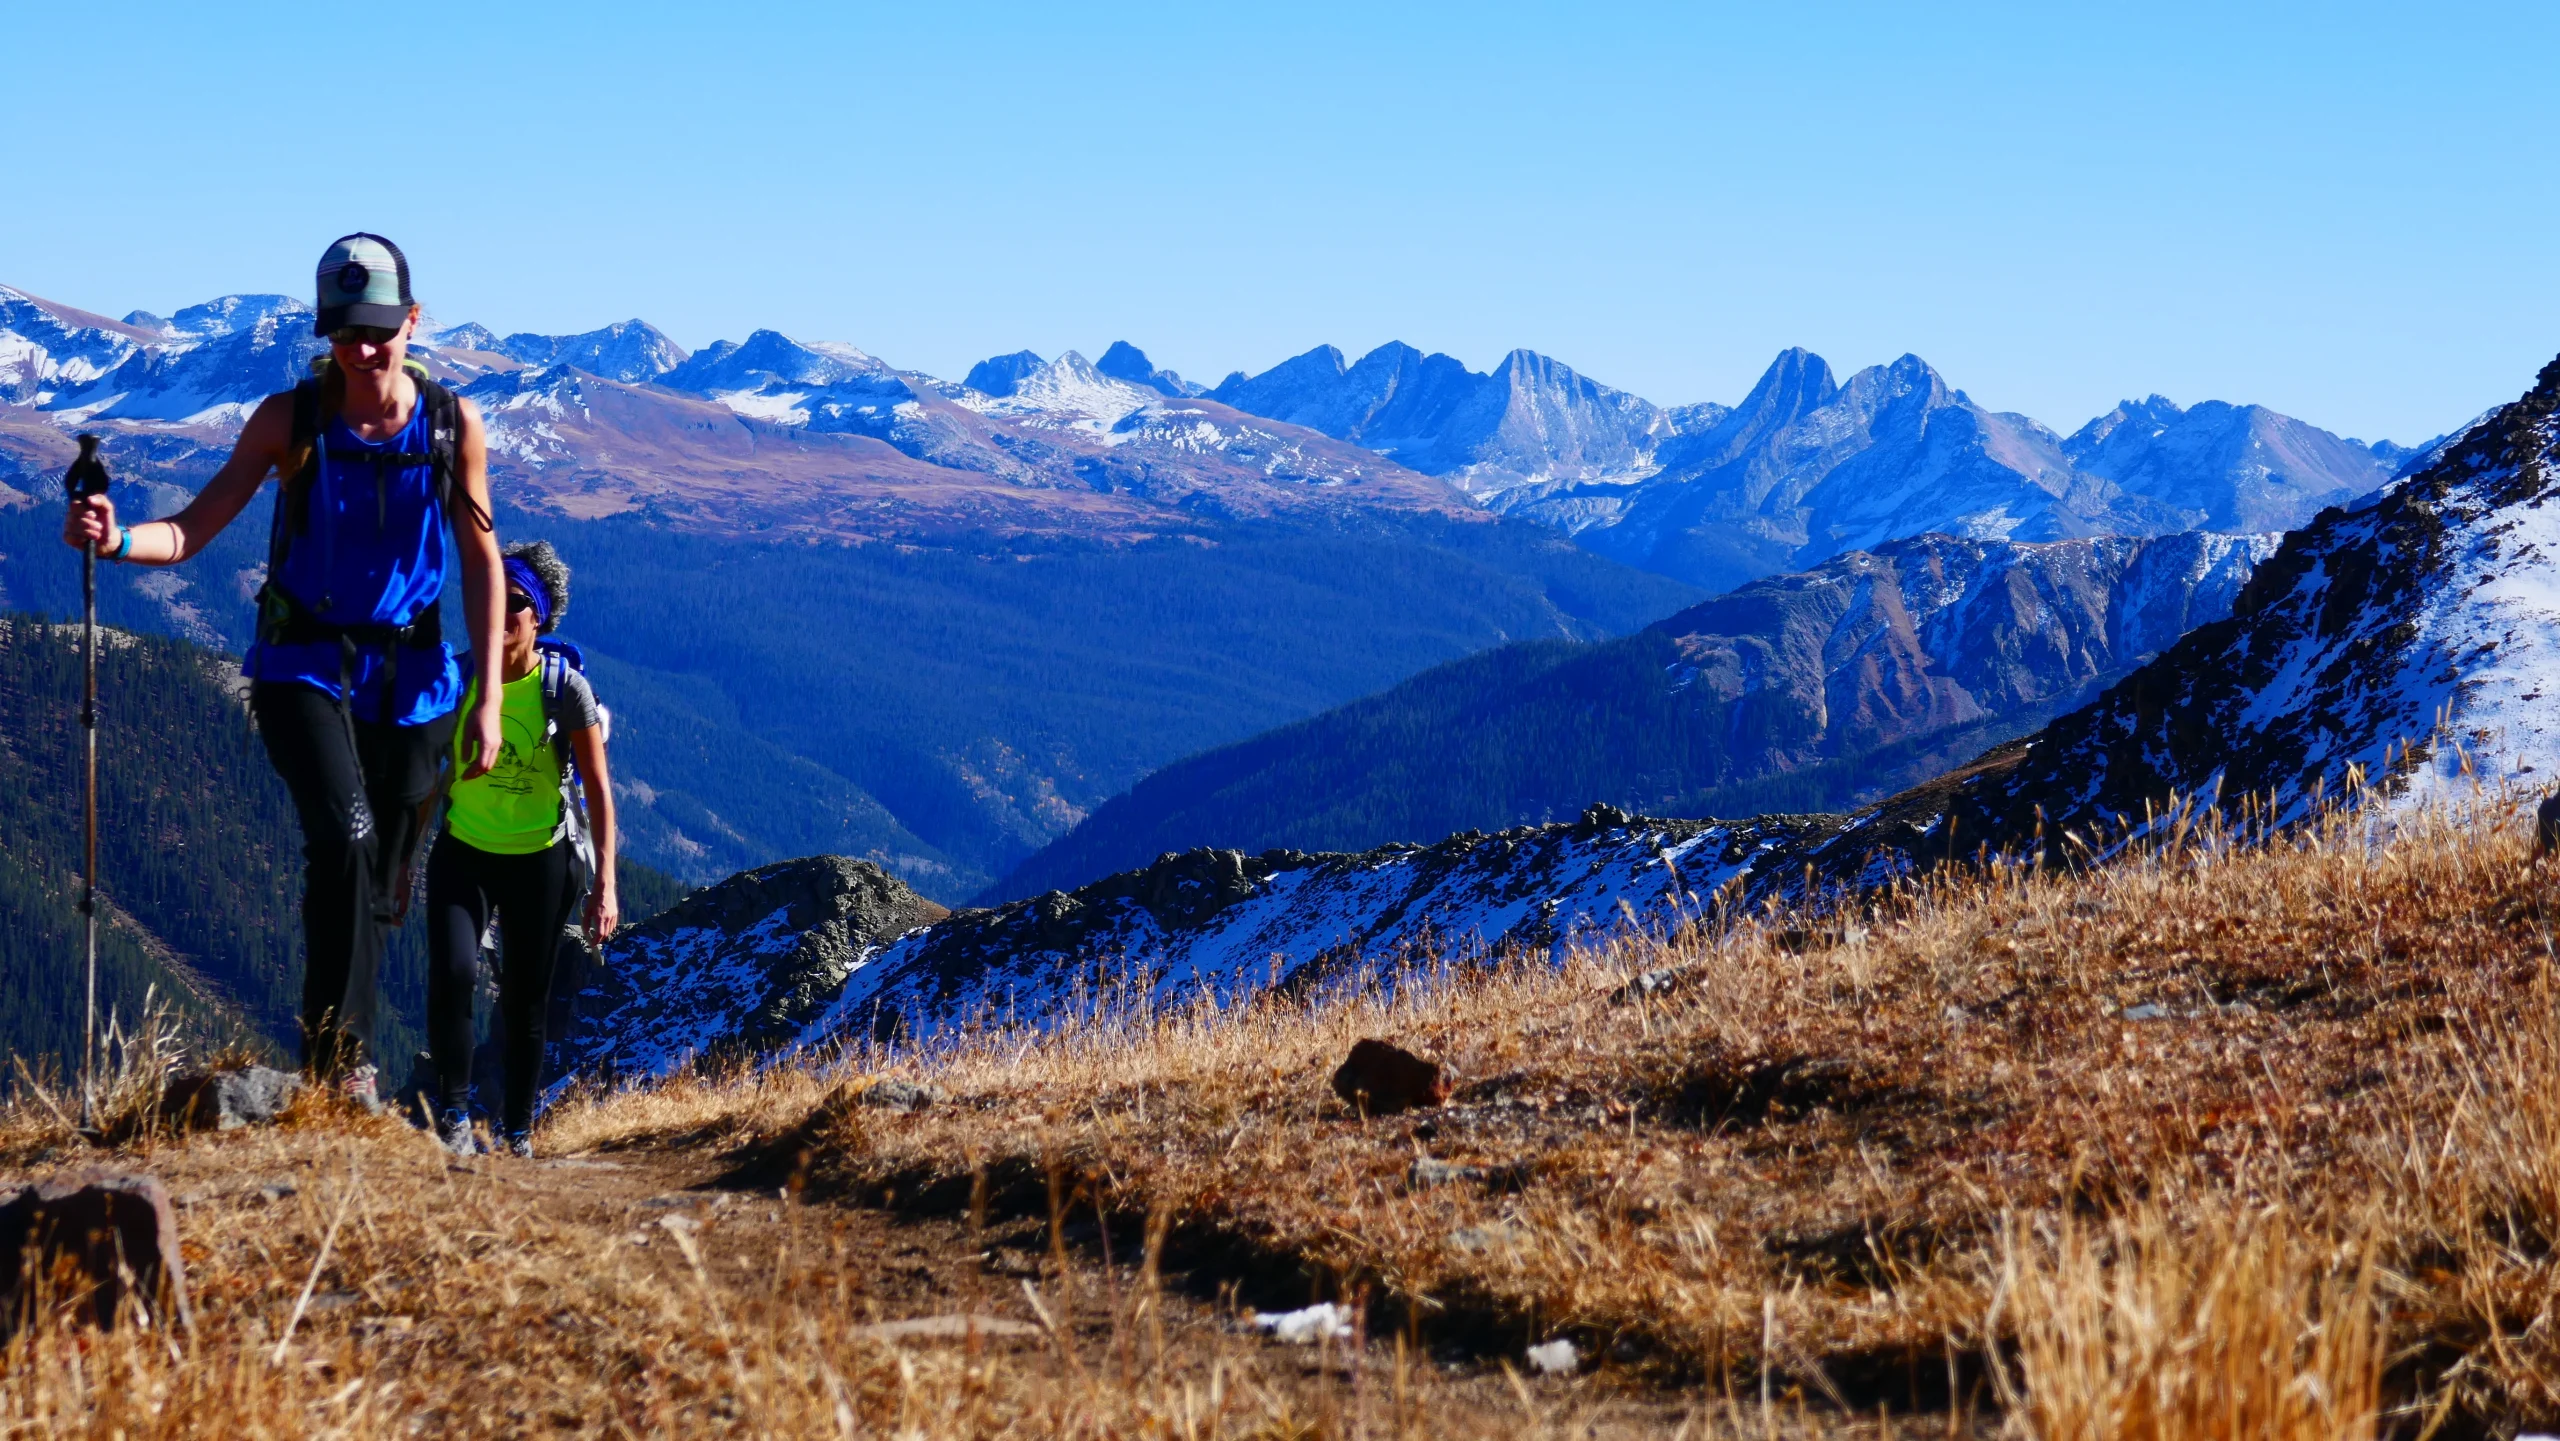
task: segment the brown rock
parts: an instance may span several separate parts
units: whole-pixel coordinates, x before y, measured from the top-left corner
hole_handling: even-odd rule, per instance
[[[1420,1107],[1439,1105],[1449,1095],[1449,1085],[1437,1064],[1380,1039],[1361,1039],[1330,1080],[1333,1091],[1356,1110],[1367,1115],[1386,1115]]]
[[[0,1204],[0,1332],[4,1337],[29,1318],[39,1303],[58,1316],[83,1312],[99,1327],[112,1329],[129,1308],[148,1324],[174,1317],[191,1322],[174,1215],[167,1193],[154,1176],[94,1171],[25,1188]]]

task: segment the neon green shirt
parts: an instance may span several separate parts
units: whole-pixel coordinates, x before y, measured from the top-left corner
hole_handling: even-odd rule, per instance
[[[459,839],[486,853],[509,855],[538,853],[550,847],[561,823],[560,762],[556,747],[545,739],[545,720],[540,666],[525,677],[503,684],[500,755],[489,773],[475,779],[461,779],[467,760],[468,738],[457,728],[447,829]],[[465,715],[477,692],[476,680],[463,701]]]

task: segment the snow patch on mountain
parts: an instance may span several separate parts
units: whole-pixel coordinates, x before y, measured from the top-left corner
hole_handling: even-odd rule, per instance
[[[966,392],[955,401],[967,409],[1037,427],[1078,430],[1108,443],[1115,427],[1125,417],[1162,399],[1157,392],[1103,375],[1079,353],[1072,350],[1021,375],[1005,396]]]

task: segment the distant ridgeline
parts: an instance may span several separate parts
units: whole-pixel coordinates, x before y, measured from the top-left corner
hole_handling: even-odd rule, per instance
[[[290,1056],[294,1050],[300,1001],[299,836],[287,795],[270,768],[235,693],[237,661],[180,640],[110,631],[100,647],[100,1011],[135,1020],[147,989],[176,1010],[201,1042],[237,1041]],[[0,614],[0,1052],[69,1067],[77,1056],[82,1018],[80,893],[81,767],[79,627]],[[421,1043],[413,1018],[423,1015],[423,927],[415,914],[385,960],[382,1054],[403,1058]],[[626,915],[670,904],[679,888],[646,868],[624,873]]]
[[[1427,671],[1383,693],[1163,769],[1103,806],[984,896],[988,903],[1067,888],[1192,847],[1342,851],[1571,818],[1594,800],[1661,817],[1846,810],[1941,772],[2079,702],[2197,625],[2221,617],[2276,537],[2191,534],[2023,544],[1928,535],[1842,556],[1812,571],[1756,581],[1616,641],[1518,643]]]

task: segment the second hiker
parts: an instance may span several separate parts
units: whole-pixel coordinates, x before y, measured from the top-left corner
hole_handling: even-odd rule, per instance
[[[496,762],[483,776],[463,774],[458,754],[442,832],[430,853],[427,871],[429,943],[428,1011],[441,1140],[460,1153],[476,1149],[471,1117],[474,1000],[482,941],[495,911],[500,939],[496,1025],[501,1037],[505,1094],[497,1125],[505,1148],[528,1157],[549,1000],[563,923],[583,892],[588,939],[602,942],[618,925],[615,819],[607,761],[605,716],[586,678],[579,649],[553,635],[569,606],[569,570],[545,541],[505,549],[505,620],[501,631],[500,742]]]

